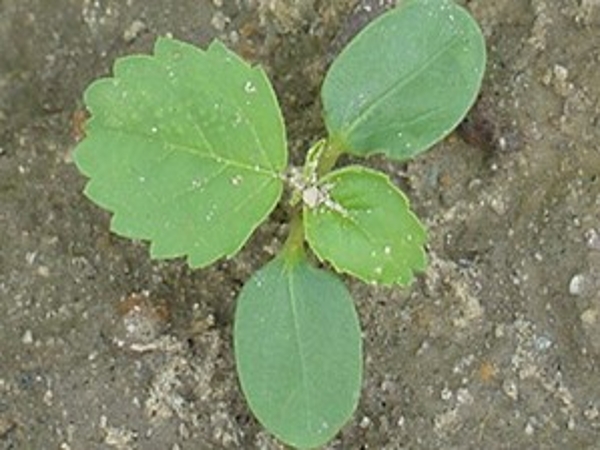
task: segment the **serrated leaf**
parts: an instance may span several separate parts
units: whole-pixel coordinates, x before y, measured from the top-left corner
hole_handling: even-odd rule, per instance
[[[113,213],[111,229],[118,234],[151,241],[151,255],[159,259],[187,255],[190,267],[204,266],[221,257],[235,254],[259,223],[263,221],[276,204],[282,192],[281,173],[288,163],[283,120],[273,91],[264,71],[248,65],[217,40],[205,51],[172,39],[158,38],[152,56],[131,56],[116,60],[113,78],[96,80],[85,92],[85,103],[92,116],[86,127],[86,137],[76,148],[74,158],[79,169],[90,178],[85,190],[86,196]]]
[[[409,0],[378,18],[368,26],[350,43],[333,63],[326,77],[322,90],[325,120],[332,142],[346,151],[361,156],[380,153],[399,160],[407,159],[425,150],[449,133],[463,118],[473,103],[479,90],[485,66],[485,43],[477,24],[467,12],[451,0]]]
[[[272,261],[254,275],[243,288],[237,301],[234,335],[236,363],[242,389],[252,411],[265,428],[287,444],[300,448],[311,448],[322,445],[332,438],[351,416],[358,402],[362,373],[362,348],[359,324],[352,300],[344,284],[332,274],[313,267],[302,257],[298,259],[280,257]]]
[[[332,264],[337,270],[345,272],[371,283],[408,285],[413,279],[413,271],[423,271],[427,263],[423,246],[426,241],[425,229],[409,208],[409,203],[404,195],[384,174],[358,166],[350,166],[330,173],[321,180],[320,187],[323,200],[315,207],[304,206],[304,219],[306,238],[312,249],[319,258]]]

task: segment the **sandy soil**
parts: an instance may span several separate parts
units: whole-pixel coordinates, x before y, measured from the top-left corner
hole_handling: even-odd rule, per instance
[[[118,238],[108,232],[108,216],[80,194],[84,183],[70,159],[83,88],[94,78],[108,73],[115,56],[149,51],[156,36],[168,33],[201,46],[218,36],[248,59],[265,65],[281,98],[295,161],[323,130],[317,91],[343,25],[361,23],[352,13],[354,1],[289,0],[282,2],[263,0],[232,1],[0,0],[0,449],[187,449],[282,448],[252,418],[239,391],[232,358],[231,331],[235,296],[248,276],[274,254],[286,232],[278,210],[238,257],[205,270],[191,271],[181,262],[150,262],[146,245]],[[481,24],[488,42],[489,64],[481,99],[462,129],[406,167],[375,158],[367,163],[385,170],[404,186],[430,231],[430,268],[410,290],[378,288],[347,280],[358,306],[365,335],[365,381],[359,410],[328,449],[600,449],[600,3],[596,0],[463,0]]]

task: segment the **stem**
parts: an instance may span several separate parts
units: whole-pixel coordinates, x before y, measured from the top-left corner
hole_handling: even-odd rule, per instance
[[[317,172],[318,177],[320,178],[330,172],[343,152],[343,147],[338,139],[329,139],[326,143],[323,151],[320,157]]]
[[[302,210],[300,206],[293,209],[288,236],[282,250],[282,254],[284,255],[284,259],[289,262],[294,262],[301,258],[303,258],[305,254],[304,245],[304,225],[302,219]]]
[[[304,172],[304,177],[310,177],[310,172],[315,171],[318,179],[330,172],[339,157],[343,152],[343,147],[338,139],[331,139],[333,140],[320,141],[313,146],[309,152],[305,163]],[[288,263],[293,263],[300,259],[305,257],[304,238],[304,226],[302,214],[302,205],[295,205],[292,211],[289,231],[288,236],[282,250],[283,257]],[[311,169],[312,162],[316,163],[316,167]]]

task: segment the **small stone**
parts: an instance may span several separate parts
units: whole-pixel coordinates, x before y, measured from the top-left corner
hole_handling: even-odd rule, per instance
[[[581,314],[580,318],[584,326],[588,326],[588,327],[592,326],[596,324],[598,319],[598,310],[591,308],[586,310]]]
[[[123,31],[123,39],[126,43],[130,43],[134,41],[139,35],[147,29],[147,25],[143,21],[139,20],[135,20]]]
[[[600,416],[600,412],[596,406],[591,406],[585,410],[584,409],[583,414],[586,419],[591,421],[596,419]]]
[[[568,77],[569,72],[567,68],[559,64],[555,64],[553,68],[553,72],[556,79],[562,82],[566,81]]]
[[[504,337],[505,335],[505,325],[503,324],[498,324],[494,329],[494,333],[495,337],[499,339]]]
[[[590,344],[596,351],[600,351],[600,328],[598,319],[600,319],[600,308],[596,307],[584,310],[579,317],[581,320],[581,324]]]
[[[365,429],[369,427],[371,423],[371,421],[368,416],[364,416],[361,420],[359,426],[363,429]]]
[[[600,252],[600,234],[594,229],[589,229],[584,233],[584,237],[586,242],[587,247],[594,250],[599,250]]]
[[[33,343],[33,336],[32,331],[28,329],[24,333],[21,340],[22,340],[22,343],[28,345]]]
[[[186,425],[185,423],[180,423],[178,431],[179,432],[179,436],[184,440],[188,440],[190,437],[190,431]]]
[[[459,425],[459,417],[457,409],[452,409],[442,413],[438,415],[434,418],[434,427],[437,432],[442,433],[447,433],[457,429]]]
[[[458,389],[456,394],[457,402],[460,404],[472,404],[474,400],[474,399],[471,393],[465,388],[462,388]]]
[[[151,301],[147,292],[142,291],[141,293],[133,293],[122,300],[117,309],[121,317],[115,336],[116,342],[123,341],[123,344],[138,345],[149,344],[160,336],[167,326],[170,315],[169,309],[163,302],[157,301]]]
[[[442,400],[447,401],[451,399],[453,395],[452,391],[447,387],[446,387],[444,388],[443,388],[440,395]]]
[[[236,30],[232,30],[229,34],[229,40],[232,45],[236,45],[239,41],[240,40],[240,36],[238,32]]]
[[[548,349],[552,346],[552,342],[548,337],[544,336],[539,336],[535,338],[535,345],[536,349],[540,351],[544,351]]]
[[[43,402],[48,406],[50,406],[52,405],[53,397],[54,396],[53,391],[52,391],[48,389],[44,394],[43,398]]]
[[[226,27],[230,21],[231,20],[220,11],[217,11],[213,16],[211,20],[211,24],[214,29],[221,32],[225,30]]]
[[[531,436],[534,432],[535,431],[533,426],[531,423],[527,423],[526,427],[525,428],[525,434],[529,436]]]
[[[489,202],[489,205],[494,212],[498,215],[501,216],[505,214],[508,208],[507,207],[506,203],[504,202],[502,198],[491,198]]]
[[[50,274],[50,271],[48,267],[43,265],[38,267],[37,272],[41,277],[48,278]]]
[[[502,385],[502,389],[505,394],[510,398],[515,401],[518,399],[518,388],[516,384],[513,380],[505,380]]]
[[[575,274],[571,279],[569,285],[569,293],[574,296],[578,296],[582,295],[585,289],[586,280],[584,274]]]

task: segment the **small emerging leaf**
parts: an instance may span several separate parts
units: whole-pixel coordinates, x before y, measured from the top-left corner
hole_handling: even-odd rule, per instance
[[[314,208],[304,206],[304,216],[306,237],[312,249],[320,259],[330,262],[337,270],[347,272],[367,282],[407,285],[413,280],[413,271],[423,271],[427,263],[423,246],[426,240],[426,233],[419,221],[409,208],[408,201],[402,192],[396,188],[385,174],[358,166],[350,166],[330,173],[321,180],[320,188],[326,199]]]
[[[392,158],[403,160],[422,152],[449,133],[462,119],[474,101],[479,90],[485,66],[485,44],[479,26],[466,11],[451,0],[407,0],[396,8],[384,14],[369,25],[350,43],[333,63],[326,77],[322,90],[325,119],[331,142],[345,151],[361,156],[382,152]]]
[[[278,201],[282,190],[281,173],[288,162],[283,122],[276,98],[267,77],[261,69],[251,67],[217,41],[213,42],[206,51],[175,40],[162,38],[157,40],[153,56],[132,56],[119,59],[115,64],[113,77],[96,81],[85,91],[85,103],[92,116],[85,131],[87,136],[78,146],[73,157],[79,169],[90,177],[85,192],[90,199],[114,213],[111,224],[112,231],[127,237],[150,240],[152,257],[165,258],[187,255],[190,267],[204,266],[221,257],[235,254],[259,223],[263,221]]]
[[[259,271],[246,283],[237,301],[234,335],[236,363],[242,389],[253,412],[266,429],[288,444],[300,448],[312,448],[322,445],[331,439],[351,416],[357,405],[361,383],[362,363],[362,347],[359,323],[352,299],[343,283],[332,274],[313,267],[302,257],[298,259],[280,257],[272,261]]]

